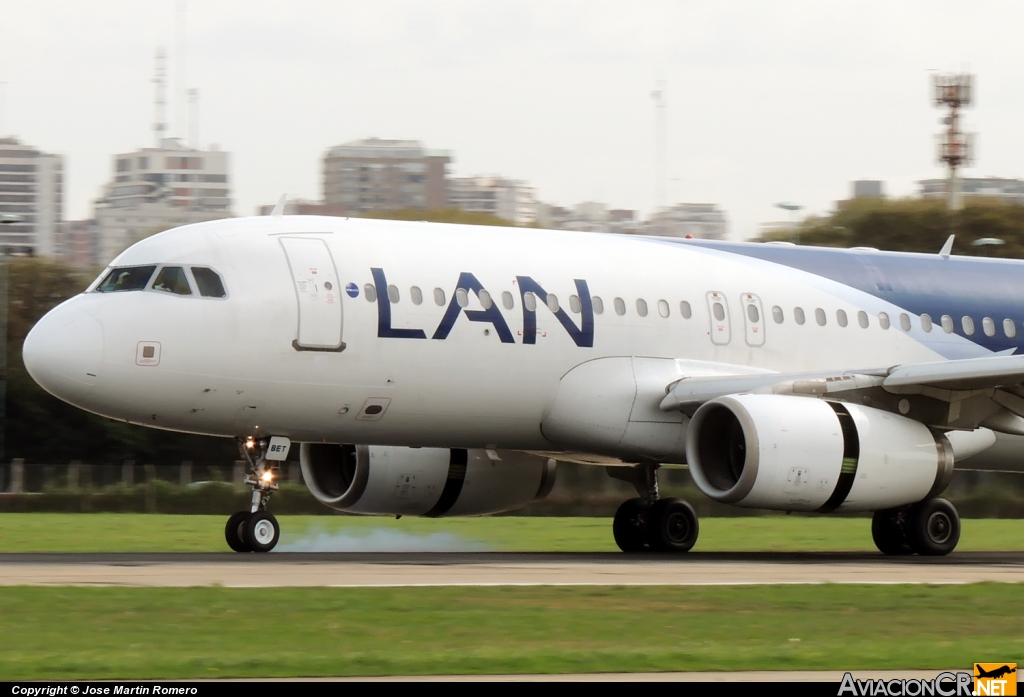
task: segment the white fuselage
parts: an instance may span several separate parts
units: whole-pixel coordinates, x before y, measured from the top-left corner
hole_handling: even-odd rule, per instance
[[[681,368],[703,362],[772,371],[848,370],[943,359],[936,342],[969,343],[955,333],[923,333],[916,315],[909,331],[899,328],[900,307],[821,276],[698,245],[627,236],[300,216],[279,216],[209,222],[172,230],[137,243],[112,262],[111,266],[169,265],[210,267],[222,276],[227,297],[181,296],[149,288],[136,292],[86,292],[67,301],[40,322],[25,342],[25,361],[34,378],[58,397],[107,417],[159,428],[225,436],[281,435],[296,441],[553,451],[540,426],[563,376],[575,367],[598,358],[625,356],[679,359]],[[534,312],[524,307],[524,284],[530,281],[557,299],[561,321],[538,294]],[[490,296],[492,307],[486,313],[479,291],[456,292],[468,273]],[[594,308],[592,332],[585,325],[587,292]],[[877,317],[884,311],[893,326],[882,328]],[[857,323],[860,311],[870,318],[867,329]],[[774,306],[784,311],[781,324],[772,317]],[[724,319],[715,319],[715,302],[722,304]],[[794,321],[795,307],[803,310],[805,323]],[[455,323],[438,331],[447,312]],[[154,355],[143,357],[144,346],[154,346]]]

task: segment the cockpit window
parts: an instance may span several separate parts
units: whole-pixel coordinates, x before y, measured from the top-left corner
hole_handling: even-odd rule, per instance
[[[219,275],[213,269],[202,267],[191,267],[192,273],[198,287],[200,294],[205,297],[224,298],[226,294],[223,283]]]
[[[161,269],[153,283],[153,290],[169,292],[180,295],[192,295],[183,267],[167,266]]]
[[[156,268],[155,264],[150,266],[125,267],[113,268],[96,288],[95,292],[104,293],[126,291],[136,291],[145,289]]]

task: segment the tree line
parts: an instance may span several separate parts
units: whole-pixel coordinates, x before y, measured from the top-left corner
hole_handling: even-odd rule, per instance
[[[964,208],[959,211],[949,211],[943,199],[856,199],[842,203],[832,215],[808,218],[794,230],[780,230],[762,236],[762,240],[797,241],[801,244],[834,247],[868,246],[882,250],[937,253],[950,234],[955,234],[954,254],[1024,259],[1024,206],[1004,203],[990,198],[975,197],[966,199]],[[986,239],[1002,240],[1003,244],[975,246],[971,243]]]

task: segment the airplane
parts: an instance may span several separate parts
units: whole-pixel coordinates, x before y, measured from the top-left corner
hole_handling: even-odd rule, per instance
[[[268,552],[278,543],[281,528],[267,505],[292,446],[297,444],[303,480],[315,498],[332,509],[362,515],[475,516],[516,509],[550,493],[559,461],[600,466],[638,491],[616,511],[611,532],[623,552],[685,553],[696,544],[700,522],[688,502],[658,494],[659,468],[685,465],[699,489],[714,500],[735,506],[791,512],[872,512],[872,539],[883,554],[946,555],[956,547],[962,526],[955,507],[941,497],[959,461],[988,449],[998,433],[1024,435],[1024,312],[1024,261],[952,256],[952,236],[939,254],[893,253],[864,248],[847,249],[279,214],[190,224],[141,240],[119,255],[84,292],[55,307],[34,326],[23,344],[24,363],[35,381],[54,396],[97,415],[149,427],[238,439],[252,505],[228,518],[224,539],[237,552]]]
[[[976,678],[991,678],[998,679],[1010,674],[1016,672],[1016,667],[1012,668],[1008,665],[1005,664],[988,672],[980,667],[976,667]]]

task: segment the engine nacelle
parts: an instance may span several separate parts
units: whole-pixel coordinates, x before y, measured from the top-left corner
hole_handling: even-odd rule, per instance
[[[692,477],[703,493],[720,502],[746,507],[792,511],[879,510],[914,503],[938,494],[950,483],[955,458],[949,440],[918,422],[889,412],[858,405],[794,396],[743,394],[722,397],[703,404],[692,417],[687,438],[687,457]]]
[[[495,460],[484,450],[363,446],[303,443],[300,450],[300,462],[305,483],[316,499],[329,507],[347,512],[370,515],[412,515],[428,517],[485,515],[519,508],[550,493],[555,481],[556,465],[554,460],[516,452],[502,451]]]

